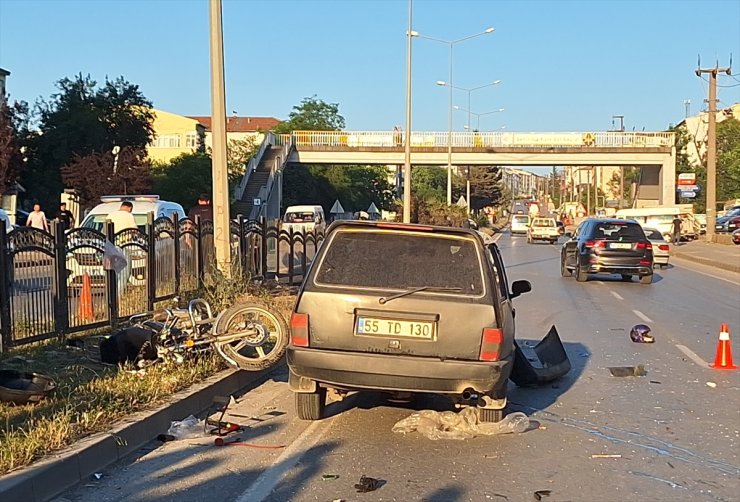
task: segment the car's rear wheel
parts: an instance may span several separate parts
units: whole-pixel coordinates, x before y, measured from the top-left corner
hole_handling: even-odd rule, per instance
[[[479,408],[479,419],[481,423],[486,422],[500,422],[504,417],[504,409],[495,409]]]
[[[582,269],[582,268],[579,263],[576,267],[576,281],[579,282],[586,282],[588,278],[588,273],[587,271]]]
[[[560,268],[561,276],[564,277],[569,277],[573,274],[567,269],[565,261],[565,257],[561,255],[561,261]]]
[[[641,284],[651,284],[653,279],[653,274],[648,274],[646,275],[641,275],[639,280]]]
[[[318,387],[315,392],[307,393],[295,393],[295,405],[296,413],[301,420],[319,420],[323,418],[326,401],[326,388]]]
[[[631,281],[632,280],[632,276],[628,274],[621,274],[621,280],[627,282]]]

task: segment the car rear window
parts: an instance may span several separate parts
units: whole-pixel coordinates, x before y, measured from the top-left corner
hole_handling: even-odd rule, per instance
[[[591,234],[590,238],[596,240],[609,240],[632,241],[645,240],[645,235],[641,226],[635,223],[621,222],[614,223],[612,222],[601,222],[594,225]]]
[[[338,230],[328,244],[316,275],[315,283],[319,285],[344,286],[363,288],[406,289],[423,287],[440,288],[459,288],[460,292],[455,294],[478,296],[483,294],[483,272],[476,242],[473,238],[440,235],[370,230]]]
[[[644,229],[644,233],[645,233],[647,238],[651,240],[664,240],[663,236],[658,230],[654,229]]]
[[[529,221],[529,217],[527,216],[514,216],[513,219],[514,222],[521,223],[528,223]]]
[[[556,225],[554,221],[555,220],[547,219],[535,219],[532,226],[537,227],[555,227]]]

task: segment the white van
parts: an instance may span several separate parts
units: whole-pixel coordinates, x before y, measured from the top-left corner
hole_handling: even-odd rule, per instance
[[[305,231],[309,232],[313,231],[322,232],[326,230],[326,222],[322,206],[318,205],[302,205],[298,206],[291,206],[287,208],[283,219],[282,230],[288,232],[292,231],[298,233]]]
[[[653,207],[651,208],[641,208],[621,209],[616,212],[616,218],[621,219],[631,219],[638,222],[641,226],[654,228],[659,230],[669,241],[673,233],[673,221],[675,217],[682,214],[681,208],[675,207]]]
[[[109,214],[120,209],[121,203],[125,200],[133,204],[132,214],[138,227],[142,232],[146,231],[149,213],[153,214],[154,219],[162,217],[172,218],[175,214],[179,220],[185,217],[185,212],[182,206],[177,203],[160,200],[158,195],[113,195],[101,197],[101,203],[88,212],[82,222],[81,227],[96,230],[105,233],[105,224]],[[83,277],[86,273],[90,277],[93,285],[105,285],[105,272],[102,265],[102,257],[93,249],[89,247],[80,247],[67,257],[68,286],[81,286]],[[146,255],[134,252],[135,248],[128,248],[126,253],[130,255],[132,271],[128,281],[137,287],[146,284]],[[157,246],[156,252],[165,251],[159,248],[172,245],[167,238],[156,242]]]
[[[527,234],[531,221],[531,219],[529,215],[516,214],[511,216],[511,223],[510,230],[511,234]]]

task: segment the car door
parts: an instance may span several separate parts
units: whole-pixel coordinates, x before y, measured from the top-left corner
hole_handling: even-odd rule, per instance
[[[499,250],[495,243],[488,246],[489,255],[494,271],[494,278],[498,292],[496,296],[498,301],[497,310],[497,315],[498,325],[503,332],[506,343],[502,357],[508,356],[513,347],[513,343],[515,332],[515,311],[509,293],[509,286],[502,258]]]
[[[589,221],[584,221],[579,225],[571,238],[563,245],[563,250],[565,257],[566,266],[571,267],[575,267],[577,261],[578,243],[580,236],[586,231],[586,227],[589,225]]]

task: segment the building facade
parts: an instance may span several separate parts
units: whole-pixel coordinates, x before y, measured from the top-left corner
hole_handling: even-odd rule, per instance
[[[234,140],[244,140],[249,138],[253,139],[256,144],[260,144],[264,138],[264,133],[269,131],[281,122],[279,119],[272,117],[250,117],[232,116],[227,118],[226,128],[227,136],[227,141]],[[204,142],[206,149],[212,148],[212,138],[211,117],[207,116],[189,116],[188,118],[195,120],[204,128]]]

